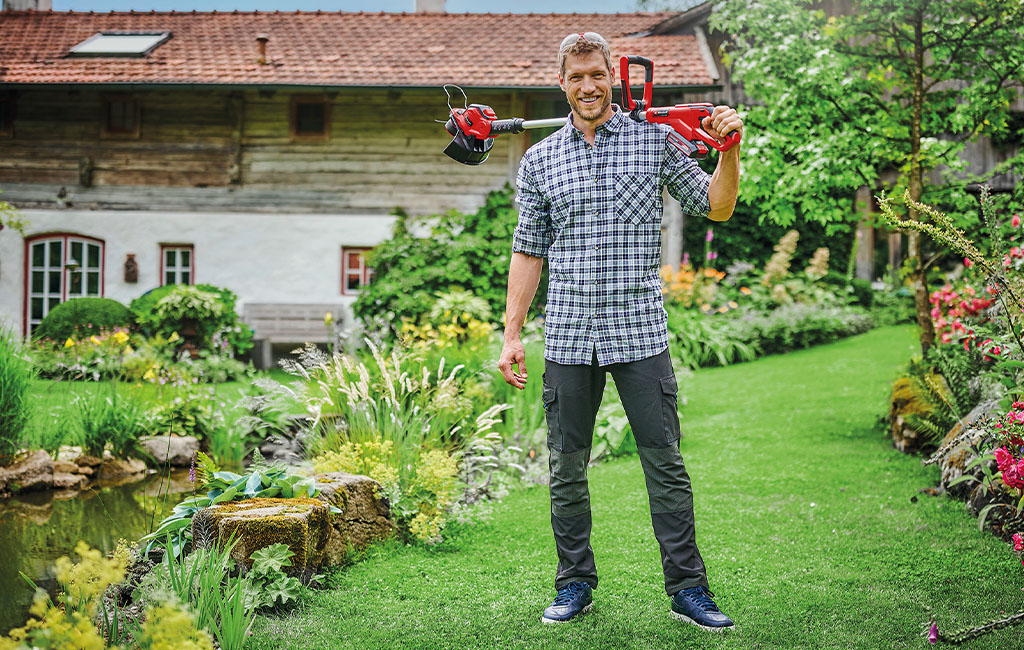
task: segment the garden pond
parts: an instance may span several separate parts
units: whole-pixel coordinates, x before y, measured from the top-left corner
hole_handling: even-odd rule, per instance
[[[74,547],[80,540],[106,553],[114,550],[120,538],[134,542],[155,528],[181,499],[178,495],[192,489],[187,469],[151,474],[142,479],[129,482],[121,479],[95,481],[90,488],[80,491],[45,491],[22,494],[0,501],[0,592],[0,633],[21,625],[28,619],[33,596],[32,589],[19,573],[23,573],[42,588],[52,592],[56,586],[53,570],[54,561],[61,556],[74,556]]]

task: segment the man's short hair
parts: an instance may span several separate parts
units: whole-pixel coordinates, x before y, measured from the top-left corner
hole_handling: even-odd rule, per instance
[[[604,57],[608,70],[612,72],[611,53],[607,41],[600,35],[595,32],[586,32],[570,34],[564,38],[559,49],[558,60],[560,74],[564,75],[566,57],[570,55],[575,56],[583,56],[598,50]]]

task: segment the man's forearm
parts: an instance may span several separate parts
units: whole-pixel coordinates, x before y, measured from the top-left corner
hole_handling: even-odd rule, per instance
[[[544,262],[543,258],[529,256],[522,253],[512,253],[507,294],[505,340],[513,340],[518,338],[526,318],[529,307],[532,302],[537,290]]]
[[[715,221],[726,221],[732,216],[738,195],[740,172],[740,146],[738,145],[727,151],[720,154],[718,163],[711,179],[708,194],[711,208],[708,217]]]

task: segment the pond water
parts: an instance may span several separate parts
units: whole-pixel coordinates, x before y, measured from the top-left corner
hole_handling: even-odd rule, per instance
[[[126,483],[117,481],[95,482],[91,488],[77,493],[47,491],[26,494],[0,500],[0,636],[14,627],[22,626],[27,619],[33,595],[31,588],[18,572],[23,572],[41,587],[53,591],[56,584],[52,570],[55,559],[67,554],[77,561],[74,548],[80,539],[106,553],[114,549],[121,538],[134,542],[152,530],[192,488],[186,470],[177,470],[170,473],[153,474],[140,481]]]

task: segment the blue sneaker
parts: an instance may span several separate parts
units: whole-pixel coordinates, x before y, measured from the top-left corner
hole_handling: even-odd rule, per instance
[[[713,600],[713,595],[704,585],[682,590],[674,595],[671,602],[672,615],[678,619],[695,625],[709,631],[719,631],[730,630],[734,628],[733,621],[721,612]]]
[[[572,582],[559,589],[556,597],[551,605],[545,609],[542,618],[542,623],[563,623],[590,609],[593,604],[591,586],[585,582]]]

